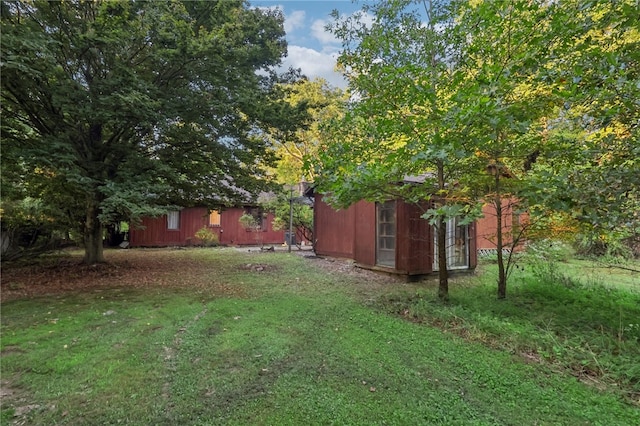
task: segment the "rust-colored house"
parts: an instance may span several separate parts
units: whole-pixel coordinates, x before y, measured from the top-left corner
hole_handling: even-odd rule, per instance
[[[519,239],[522,228],[527,226],[529,217],[528,214],[520,211],[518,199],[502,199],[502,223],[503,245],[506,248],[511,246],[514,238]],[[478,219],[476,223],[477,231],[477,248],[479,253],[484,254],[495,252],[496,248],[497,220],[497,214],[494,204],[487,204],[483,206],[483,217]],[[515,248],[517,250],[523,249],[524,245],[524,241],[519,241]]]
[[[145,247],[182,246],[197,245],[201,243],[195,235],[203,227],[208,229],[218,236],[219,243],[223,245],[240,245],[283,244],[285,240],[285,230],[274,230],[272,224],[274,217],[272,213],[268,213],[257,207],[248,206],[242,207],[229,208],[219,211],[211,211],[204,207],[192,207],[174,211],[162,216],[154,218],[147,217],[143,219],[140,227],[130,229],[129,236],[129,244],[133,247]],[[246,229],[241,226],[239,219],[245,213],[253,215],[259,224],[258,229]]]
[[[422,210],[415,205],[396,200],[379,203],[360,201],[346,209],[336,210],[324,202],[321,194],[315,193],[314,222],[315,250],[318,255],[322,255],[353,259],[361,267],[403,275],[414,276],[429,274],[437,271],[437,249],[434,230],[425,219],[421,218]],[[458,225],[456,220],[452,218],[447,225],[447,242],[448,265],[450,270],[473,270],[477,264],[476,225]]]

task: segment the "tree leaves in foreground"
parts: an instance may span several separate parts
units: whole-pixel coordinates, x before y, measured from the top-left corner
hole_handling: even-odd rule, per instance
[[[559,211],[596,230],[638,226],[640,172],[638,135],[640,87],[639,83],[637,9],[632,0],[583,2],[479,1],[428,1],[394,0],[365,6],[361,13],[345,19],[336,14],[332,30],[344,43],[339,62],[348,77],[353,99],[344,119],[337,121],[333,130],[333,141],[321,155],[320,189],[330,193],[329,201],[342,208],[360,199],[379,201],[401,197],[418,204],[426,201],[437,202],[425,215],[442,231],[447,213],[478,202],[492,202],[501,218],[502,199],[515,198],[534,215],[553,217]],[[499,267],[498,297],[505,297],[508,267]],[[399,185],[407,175],[424,176],[424,184]],[[446,296],[446,276],[441,265],[441,296]],[[501,255],[504,241],[498,241],[498,251]]]
[[[87,263],[102,262],[102,234],[104,225],[164,211],[170,205],[206,204],[211,205],[231,204],[262,188],[260,164],[271,160],[261,131],[279,120],[270,106],[279,98],[273,87],[279,79],[272,71],[286,52],[282,13],[248,7],[244,1],[98,2],[2,2],[2,141],[3,165],[12,164],[2,182],[23,188],[12,195],[41,198],[65,213],[71,223],[84,235]]]
[[[327,200],[332,204],[343,207],[362,199],[374,201],[402,198],[420,207],[438,231],[439,297],[448,298],[448,276],[445,241],[447,220],[451,207],[471,204],[463,188],[455,184],[463,172],[462,161],[470,156],[469,147],[456,128],[449,126],[447,122],[460,76],[456,68],[450,67],[460,43],[446,29],[451,25],[454,15],[446,2],[391,1],[379,3],[350,18],[340,18],[336,13],[333,31],[343,42],[344,49],[338,63],[345,70],[354,98],[344,118],[334,123],[332,143],[321,154],[320,189],[328,193]],[[417,182],[405,183],[410,176],[418,177]],[[373,15],[373,23],[368,23],[369,13]]]

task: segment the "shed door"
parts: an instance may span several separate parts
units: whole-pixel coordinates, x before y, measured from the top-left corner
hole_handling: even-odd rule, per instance
[[[376,265],[385,266],[395,268],[396,226],[396,201],[389,201],[376,204],[376,227],[377,231],[376,240]]]
[[[448,269],[467,269],[469,266],[469,225],[459,225],[460,218],[452,218],[447,221],[446,226],[446,231],[447,235],[446,239],[447,265]],[[434,254],[433,271],[438,270],[438,252],[437,231],[434,227]]]

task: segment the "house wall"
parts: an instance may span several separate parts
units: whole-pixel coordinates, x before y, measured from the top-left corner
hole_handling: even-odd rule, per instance
[[[272,224],[274,217],[273,213],[268,213],[265,222],[266,227],[262,230],[248,230],[241,227],[239,219],[246,211],[242,208],[231,208],[223,210],[220,215],[220,227],[213,226],[211,229],[218,233],[220,243],[227,245],[257,245],[266,244],[270,245],[277,244],[283,244],[285,241],[285,234],[284,230],[273,230]]]
[[[375,203],[365,201],[361,201],[349,208],[354,208],[354,222],[353,226],[355,230],[354,253],[353,259],[360,264],[372,266],[376,264],[376,207]]]
[[[321,194],[316,194],[314,205],[314,226],[315,250],[317,254],[331,256],[335,257],[354,258],[355,228],[354,223],[356,206],[351,206],[347,209],[335,210],[325,203]]]
[[[497,219],[497,215],[495,207],[492,203],[484,204],[482,211],[484,216],[476,221],[477,233],[477,249],[496,249]],[[517,199],[504,199],[502,202],[502,219],[503,245],[507,246],[511,244],[512,240],[512,231],[517,232],[518,226],[524,224],[528,219],[527,214],[517,214]],[[514,219],[516,227],[514,228]]]
[[[167,219],[166,215],[154,218],[150,217],[146,217],[142,219],[142,226],[130,229],[129,234],[129,241],[131,246],[182,246],[195,244],[195,234],[198,230],[207,225],[208,221],[208,213],[206,208],[202,207],[186,208],[180,211],[179,226],[177,230],[171,230],[167,229]]]
[[[396,212],[396,265],[394,269],[376,266],[376,204],[371,202],[361,201],[346,209],[335,210],[322,200],[322,195],[316,194],[314,213],[316,246],[315,250],[318,255],[322,255],[354,259],[359,265],[401,274],[414,275],[433,273],[433,260],[434,256],[433,231],[427,220],[421,217],[423,210],[417,206],[398,201]],[[469,240],[470,267],[475,268],[477,261],[476,227],[473,223],[469,229]]]
[[[405,270],[411,274],[427,274],[433,272],[433,235],[432,228],[427,221],[421,217],[423,211],[417,206],[404,203],[400,203],[398,214],[400,218],[399,225],[399,247],[398,268]]]
[[[220,217],[220,225],[209,225],[209,210],[204,207],[193,207],[180,210],[179,229],[175,230],[167,229],[167,215],[155,218],[146,217],[142,219],[141,227],[131,229],[129,235],[129,242],[132,247],[142,247],[183,246],[196,245],[201,242],[195,237],[196,232],[205,226],[218,236],[220,244],[228,245],[282,244],[285,240],[284,230],[275,231],[272,227],[273,215],[269,213],[266,219],[266,230],[260,231],[249,231],[241,227],[239,219],[245,211],[244,208],[231,208],[222,211]]]

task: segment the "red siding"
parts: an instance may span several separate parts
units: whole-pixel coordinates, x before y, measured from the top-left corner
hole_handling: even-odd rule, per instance
[[[285,240],[285,235],[284,230],[274,231],[272,224],[275,215],[268,213],[265,221],[266,229],[257,231],[244,229],[240,224],[239,219],[246,211],[241,208],[227,209],[222,211],[220,216],[221,222],[219,231],[221,244],[236,245],[284,244]]]
[[[179,225],[177,230],[171,230],[167,229],[167,219],[166,215],[160,217],[154,218],[147,217],[142,219],[142,226],[131,229],[129,234],[129,239],[131,246],[182,246],[196,244],[195,233],[200,229],[208,224],[208,212],[206,208],[202,207],[196,208],[186,208],[181,210],[179,214]]]
[[[352,206],[355,210],[354,219],[355,238],[354,243],[354,255],[353,259],[364,265],[376,265],[376,240],[377,236],[376,227],[376,207],[375,203],[365,201],[361,201]]]
[[[351,206],[347,209],[335,210],[323,201],[321,195],[317,194],[315,198],[314,209],[314,238],[316,239],[315,248],[317,254],[337,257],[354,258],[355,228],[354,229],[355,206]]]
[[[205,226],[218,235],[220,244],[228,245],[282,244],[285,240],[284,230],[276,231],[272,229],[273,214],[268,214],[265,222],[267,226],[265,231],[248,231],[240,226],[239,219],[245,210],[241,208],[232,208],[222,211],[220,217],[220,226],[209,225],[209,210],[204,207],[193,207],[180,210],[179,230],[167,230],[167,220],[166,216],[154,218],[143,218],[141,227],[130,230],[129,242],[131,246],[144,246],[151,247],[196,245],[200,243],[195,236],[196,232]]]
[[[487,204],[483,206],[483,218],[478,219],[477,224],[477,249],[496,249],[497,220],[497,214],[494,204]],[[502,221],[503,243],[506,247],[512,242],[511,233],[513,229],[514,213],[517,208],[517,200],[513,199],[506,199],[502,201]],[[521,223],[527,220],[527,214],[517,215],[514,216],[519,216]]]
[[[427,221],[421,217],[423,211],[418,206],[402,203],[400,203],[401,209],[402,226],[400,230],[402,236],[399,241],[401,245],[399,249],[401,253],[400,260],[398,267],[406,270],[413,274],[425,274],[433,272],[433,235],[432,228]]]
[[[335,210],[322,201],[322,195],[316,195],[314,217],[316,245],[315,250],[317,254],[354,259],[362,266],[376,268],[376,203],[361,201],[344,210]],[[433,231],[427,220],[421,218],[422,210],[417,206],[398,201],[396,213],[396,269],[380,268],[395,273],[411,275],[427,274],[433,272],[433,260],[434,254]],[[471,225],[469,229],[470,235],[470,265],[473,269],[477,265],[476,246],[476,225]]]

